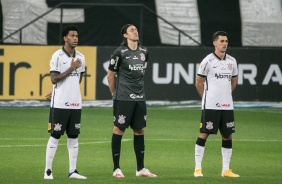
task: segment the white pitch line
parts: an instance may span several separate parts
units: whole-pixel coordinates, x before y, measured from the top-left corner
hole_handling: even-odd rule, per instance
[[[25,144],[21,144],[23,145],[0,145],[0,148],[5,148],[22,147],[46,147],[46,144],[29,144],[31,145]],[[282,140],[263,140],[245,139],[235,139],[234,142],[282,142]],[[144,141],[194,141],[197,139],[147,139]],[[87,142],[83,142],[79,141],[79,144],[82,145],[100,144],[108,143],[112,142],[109,140],[107,141],[101,141]],[[122,142],[132,141],[134,139],[123,139]],[[207,141],[221,141],[221,139],[211,139]],[[68,145],[63,143],[58,145]]]
[[[46,144],[40,144],[26,145],[22,144],[24,145],[0,145],[0,148],[6,148],[21,147],[46,147]],[[100,144],[109,143],[112,141],[98,141],[96,142],[79,142],[80,145],[97,144]],[[123,140],[121,141],[123,142],[129,141],[132,139],[125,139]],[[58,144],[61,145],[68,145],[66,144],[62,143],[64,144]]]

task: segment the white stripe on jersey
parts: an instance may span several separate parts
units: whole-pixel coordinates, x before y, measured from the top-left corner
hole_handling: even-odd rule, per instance
[[[237,63],[235,58],[227,54],[225,60],[222,60],[215,56],[213,52],[204,58],[201,63],[198,70],[197,74],[202,76],[206,76],[206,80],[204,84],[205,88],[202,100],[202,109],[212,109],[229,110],[233,109],[233,103],[231,85],[231,78],[238,75]]]

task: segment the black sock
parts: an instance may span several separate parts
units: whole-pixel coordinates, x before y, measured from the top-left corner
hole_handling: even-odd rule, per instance
[[[196,144],[200,146],[204,147],[206,142],[206,139],[203,139],[198,137],[196,141]]]
[[[228,148],[228,149],[232,148],[232,140],[222,140],[222,147],[224,148]]]
[[[144,135],[134,135],[134,148],[136,157],[137,165],[137,171],[139,171],[144,168],[144,158],[145,150],[144,139]]]
[[[117,170],[115,169],[120,168],[119,163],[120,157],[121,143],[122,135],[118,135],[114,134],[112,136],[112,145],[111,143],[112,151],[112,156],[114,165],[114,169],[112,170]]]

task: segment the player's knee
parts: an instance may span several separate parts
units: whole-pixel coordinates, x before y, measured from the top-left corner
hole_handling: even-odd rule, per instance
[[[126,128],[114,126],[114,128],[113,133],[119,135],[123,135],[125,131]]]
[[[61,135],[57,134],[51,134],[51,138],[52,137],[56,139],[60,139]]]
[[[72,138],[73,139],[78,138],[78,135],[68,135],[67,134],[68,138]]]
[[[144,135],[144,128],[140,129],[139,129],[137,130],[138,129],[133,129],[134,135]]]

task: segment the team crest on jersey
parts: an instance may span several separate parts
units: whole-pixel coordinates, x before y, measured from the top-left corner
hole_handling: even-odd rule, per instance
[[[55,123],[57,124],[54,124],[54,131],[61,131],[61,126],[63,125],[59,123]]]
[[[213,122],[209,122],[211,121],[207,122],[206,123],[206,129],[210,130],[213,129]]]
[[[226,64],[228,65],[228,69],[231,70],[233,69],[233,65],[230,63]]]
[[[127,117],[123,115],[119,115],[118,122],[120,124],[124,124],[125,123],[125,119]]]
[[[140,59],[143,61],[145,61],[146,58],[144,54],[142,52],[140,55]]]

